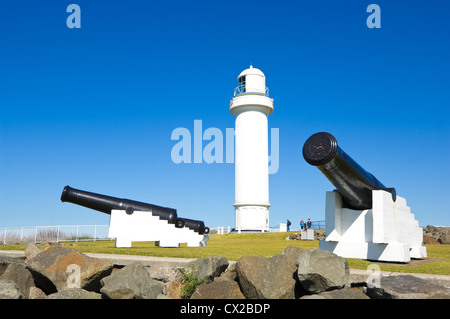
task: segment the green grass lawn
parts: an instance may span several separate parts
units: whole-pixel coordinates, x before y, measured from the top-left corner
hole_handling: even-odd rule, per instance
[[[294,246],[301,247],[305,249],[319,247],[319,241],[309,241],[285,240],[289,233],[284,232],[282,233],[262,233],[242,234],[220,235],[211,235],[206,247],[191,247],[167,248],[155,247],[153,242],[134,242],[131,248],[114,248],[114,241],[77,242],[79,243],[67,242],[64,245],[86,253],[100,253],[168,257],[191,258],[200,258],[210,256],[225,256],[228,260],[235,261],[244,256],[259,256],[270,257],[280,253],[288,246]],[[376,262],[380,267],[381,271],[450,275],[450,245],[426,245],[428,256],[427,260],[433,260],[432,262],[415,265],[385,263],[354,259],[347,259],[350,267],[354,269],[367,269],[368,266]],[[26,245],[0,245],[0,250],[22,250],[26,249]],[[41,248],[47,247],[42,244]]]

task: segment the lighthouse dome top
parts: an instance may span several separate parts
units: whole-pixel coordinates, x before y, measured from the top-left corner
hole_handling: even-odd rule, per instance
[[[249,75],[256,75],[260,76],[265,77],[264,73],[259,69],[258,68],[254,68],[251,64],[250,67],[247,69],[243,71],[239,74],[238,79],[244,76]]]
[[[233,97],[230,102],[230,112],[235,115],[245,109],[246,110],[250,109],[264,111],[267,115],[273,113],[273,99],[269,97],[269,91],[265,84],[265,77],[262,71],[252,66],[249,68],[241,72],[238,77],[239,86],[235,88]]]
[[[239,74],[238,79],[239,84],[235,91],[235,95],[240,94],[247,93],[251,93],[264,94],[268,96],[268,90],[265,84],[265,77],[264,73],[260,70],[250,65],[250,67]]]

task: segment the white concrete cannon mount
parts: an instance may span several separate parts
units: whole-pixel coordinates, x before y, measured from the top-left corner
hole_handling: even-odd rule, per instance
[[[115,247],[131,247],[133,241],[155,241],[155,246],[166,247],[179,247],[181,243],[187,243],[187,247],[204,247],[210,236],[201,234],[186,227],[176,229],[175,224],[169,224],[167,220],[160,219],[158,216],[154,216],[148,211],[134,211],[133,214],[127,214],[125,210],[111,210],[108,238],[115,238]]]
[[[345,258],[354,258],[378,261],[401,262],[409,262],[411,258],[416,259],[426,258],[427,254],[426,247],[423,246],[423,232],[417,221],[407,205],[404,198],[397,196],[394,202],[390,193],[382,190],[373,190],[372,195],[372,209],[360,210],[355,210],[342,207],[343,199],[337,191],[326,193],[326,239],[319,242],[319,247]]]

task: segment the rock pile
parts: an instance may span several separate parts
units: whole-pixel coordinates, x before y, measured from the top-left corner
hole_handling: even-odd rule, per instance
[[[325,240],[326,237],[325,232],[324,230],[314,230],[314,240]],[[285,239],[290,240],[302,240],[301,233],[302,232],[295,232],[297,233],[292,233]]]
[[[405,298],[450,298],[449,292],[447,288],[413,276],[397,276],[381,277],[378,285],[368,285],[364,279],[350,277],[348,264],[346,260],[332,253],[317,249],[306,250],[296,247],[288,247],[280,254],[269,258],[263,257],[242,257],[236,262],[231,263],[224,257],[208,257],[195,260],[185,265],[183,271],[179,268],[167,265],[147,266],[140,262],[134,262],[121,268],[103,259],[89,257],[72,248],[62,247],[50,247],[42,251],[34,244],[30,244],[25,253],[25,259],[0,256],[0,299],[142,299],[181,298],[183,288],[186,284],[186,274],[200,283],[190,297],[192,299],[335,299]]]
[[[425,227],[424,226],[423,231],[424,238],[423,240],[424,244],[450,244],[450,227],[443,227],[431,226],[429,225]]]

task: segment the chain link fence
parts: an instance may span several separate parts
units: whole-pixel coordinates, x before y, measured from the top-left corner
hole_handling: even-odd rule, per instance
[[[82,241],[111,240],[108,236],[109,225],[59,225],[57,226],[42,226],[24,227],[4,228],[0,228],[0,244],[28,244],[32,242],[39,243],[73,241],[75,242]]]

